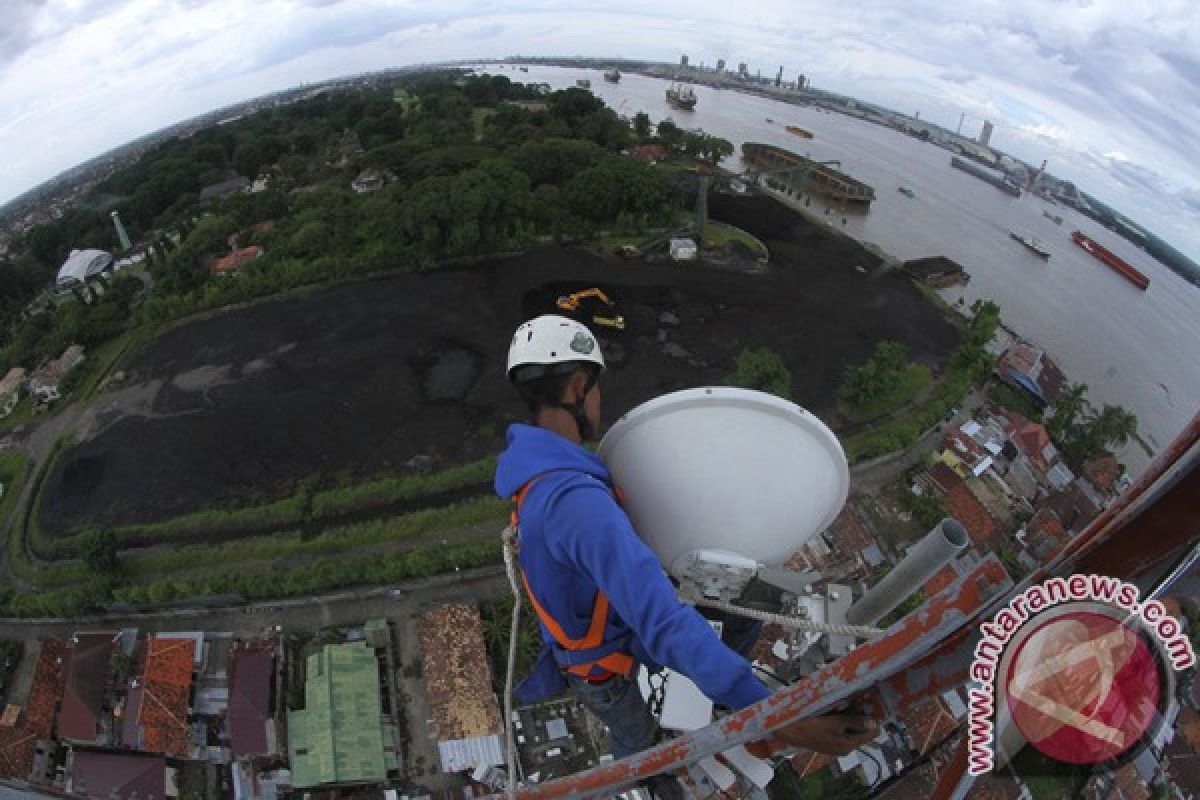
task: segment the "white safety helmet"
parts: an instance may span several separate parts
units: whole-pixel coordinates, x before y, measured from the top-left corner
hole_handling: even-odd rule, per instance
[[[509,350],[507,362],[507,374],[511,382],[520,383],[558,372],[555,366],[582,362],[595,364],[602,370],[606,367],[599,343],[596,338],[586,326],[578,322],[559,315],[544,315],[523,323],[515,331]]]

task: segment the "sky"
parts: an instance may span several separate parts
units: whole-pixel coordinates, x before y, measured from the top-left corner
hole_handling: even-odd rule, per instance
[[[912,113],[954,129],[965,112],[964,132],[977,130],[984,118],[994,122],[993,145],[1033,163],[1048,158],[1050,173],[1074,181],[1200,262],[1200,2],[1191,0],[1004,0],[811,2],[807,0],[761,0],[744,4],[665,0],[471,2],[416,0],[4,0],[0,25],[0,153],[0,204],[78,163],[149,132],[227,104],[308,82],[395,66],[516,55],[620,57],[674,62],[686,51],[693,63],[744,62],[770,76],[783,64],[786,75],[806,74],[813,85]]]

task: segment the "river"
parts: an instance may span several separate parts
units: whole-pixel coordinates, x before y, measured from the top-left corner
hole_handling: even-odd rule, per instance
[[[1016,199],[950,166],[950,152],[881,126],[839,114],[789,104],[731,90],[694,86],[699,103],[692,113],[670,108],[664,98],[667,81],[626,73],[616,85],[603,80],[599,70],[532,66],[524,73],[511,66],[489,69],[517,81],[551,84],[555,89],[574,86],[577,79],[590,79],[592,91],[623,116],[645,111],[655,123],[668,117],[684,128],[699,128],[732,141],[738,151],[722,165],[740,170],[740,145],[747,141],[765,142],[807,154],[818,160],[840,160],[844,171],[875,187],[877,198],[867,213],[831,214],[832,222],[860,241],[872,243],[900,260],[943,254],[963,264],[972,277],[970,284],[942,292],[949,302],[991,299],[1000,305],[1005,326],[1047,351],[1071,381],[1088,384],[1091,405],[1120,404],[1138,415],[1140,435],[1157,451],[1170,441],[1200,408],[1200,290],[1135,246],[1075,211],[1026,194]],[[1152,283],[1144,293],[1072,243],[1069,234],[1078,228],[1147,274]],[[1009,230],[1037,237],[1053,254],[1045,263],[1010,238]],[[1136,476],[1149,462],[1145,452],[1133,442],[1117,454]],[[784,125],[797,125],[814,133],[810,141],[786,132]],[[1064,218],[1061,227],[1042,215],[1044,209]],[[898,185],[913,189],[912,199],[896,191]]]

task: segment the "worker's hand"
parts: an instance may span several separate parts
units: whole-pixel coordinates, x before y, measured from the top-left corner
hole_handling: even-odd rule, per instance
[[[795,747],[835,756],[843,756],[873,740],[878,732],[877,720],[858,713],[839,713],[802,720],[775,732],[773,739]]]

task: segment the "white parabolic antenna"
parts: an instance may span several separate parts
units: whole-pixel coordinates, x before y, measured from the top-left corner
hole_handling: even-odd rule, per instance
[[[602,440],[598,452],[624,494],[624,507],[639,534],[669,572],[679,578],[692,554],[702,551],[736,554],[765,565],[779,565],[811,538],[827,528],[841,509],[848,495],[849,477],[845,455],[836,437],[824,423],[797,405],[770,394],[738,388],[716,387],[678,391],[646,402],[619,419]]]

